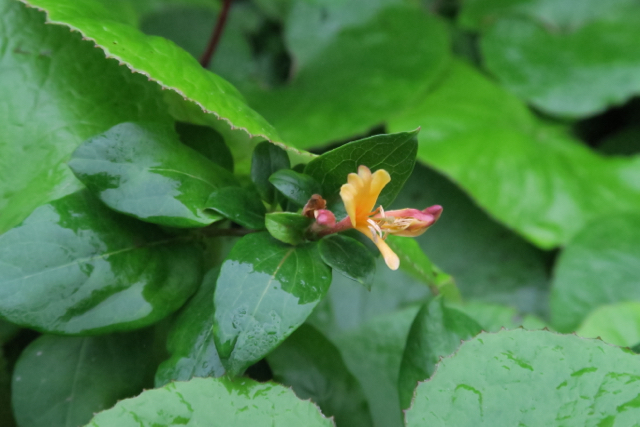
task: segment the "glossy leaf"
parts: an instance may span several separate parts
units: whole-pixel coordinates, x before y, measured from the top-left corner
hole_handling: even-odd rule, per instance
[[[69,166],[80,180],[109,207],[117,211],[131,215],[144,221],[172,227],[193,227],[204,226],[221,219],[220,216],[204,210],[210,192],[222,187],[237,185],[231,173],[194,150],[179,142],[176,134],[165,126],[148,123],[122,123],[101,134],[88,139],[73,154]]]
[[[637,29],[640,25],[640,5],[634,0],[620,0],[604,2],[597,0],[566,0],[555,2],[540,0],[522,0],[511,2],[496,0],[476,0],[465,2],[461,15],[461,24],[481,30],[482,36],[480,44],[486,67],[495,74],[506,88],[545,112],[563,116],[580,117],[600,112],[613,104],[620,104],[640,92],[640,53],[636,50]]]
[[[609,158],[601,156],[559,130],[541,123],[517,100],[467,65],[458,62],[438,88],[392,121],[389,127],[392,131],[422,126],[419,142],[418,158],[450,177],[472,196],[475,201],[493,216],[541,247],[547,249],[566,243],[590,220],[615,211],[637,211],[640,207],[640,158]]]
[[[45,335],[35,340],[22,353],[13,373],[12,396],[15,417],[21,427],[81,426],[89,422],[95,413],[111,407],[119,400],[137,394],[151,382],[148,353],[151,341],[147,333],[138,332],[130,334],[121,334],[96,337],[64,337]]]
[[[44,24],[44,15],[36,10],[30,10],[18,1],[2,0],[0,4],[0,51],[7,53],[0,56],[0,97],[3,101],[0,110],[0,226],[0,234],[20,223],[38,206],[78,190],[81,186],[65,163],[73,151],[83,140],[125,120],[145,120],[170,121],[159,88],[147,82],[145,76],[133,75],[114,61],[109,61],[88,42],[82,41],[78,34],[71,34],[67,29]]]
[[[274,212],[266,215],[265,220],[266,227],[270,234],[279,241],[293,245],[298,245],[304,242],[306,231],[311,224],[312,220],[298,213],[282,212]]]
[[[324,237],[319,242],[319,251],[323,261],[333,269],[351,279],[359,282],[364,285],[367,289],[371,289],[371,285],[376,272],[375,258],[364,245],[354,239],[343,235],[335,234]]]
[[[212,330],[214,312],[213,307],[213,297],[219,268],[214,268],[205,275],[203,282],[198,291],[181,310],[177,316],[167,338],[167,347],[171,356],[159,366],[155,376],[155,387],[160,387],[172,381],[184,381],[196,377],[221,377],[225,372],[215,347]]]
[[[462,312],[444,305],[444,301],[440,296],[424,304],[411,325],[400,369],[398,387],[401,407],[406,409],[410,406],[414,390],[418,382],[429,379],[435,371],[436,364],[444,357],[451,355],[457,350],[463,340],[467,340],[481,332],[482,328],[477,322]]]
[[[331,281],[331,270],[318,258],[316,242],[293,247],[280,243],[267,233],[253,233],[244,237],[236,244],[223,264],[217,283],[214,297],[215,317],[213,330],[217,350],[226,369],[232,375],[239,375],[251,364],[261,359],[285,339],[303,322],[326,293]]]
[[[273,204],[276,199],[276,190],[272,183],[269,181],[269,177],[278,170],[290,168],[290,161],[286,152],[280,147],[265,141],[256,146],[253,153],[251,169],[251,177],[262,199],[268,203]]]
[[[276,381],[292,388],[300,399],[309,399],[317,404],[325,415],[333,417],[338,426],[363,427],[372,427],[372,422],[369,407],[359,382],[349,371],[345,365],[338,349],[326,338],[314,328],[308,325],[302,325],[274,351],[268,355],[267,359]]]
[[[599,338],[608,343],[619,346],[628,347],[634,346],[640,342],[640,302],[634,301],[627,301],[600,307],[591,313],[584,321],[576,332],[580,336],[588,338]]]
[[[176,123],[176,130],[182,143],[200,153],[208,159],[231,172],[234,170],[234,161],[231,152],[220,134],[210,127],[191,124],[182,122]]]
[[[61,334],[83,334],[133,329],[152,324],[178,309],[195,290],[201,279],[201,254],[193,244],[182,242],[180,237],[170,237],[161,233],[154,227],[112,212],[85,190],[65,197],[38,208],[19,226],[0,236],[0,314],[11,322],[39,330]]]
[[[300,207],[303,207],[308,202],[312,195],[321,193],[321,187],[314,179],[307,175],[288,169],[281,169],[269,177],[269,182],[289,200]]]
[[[230,84],[218,76],[203,69],[199,63],[188,53],[167,40],[159,37],[147,36],[135,28],[122,24],[112,10],[95,0],[29,0],[24,3],[45,11],[48,22],[61,25],[80,32],[83,36],[93,41],[107,56],[123,63],[132,71],[142,74],[159,84],[162,88],[170,90],[199,106],[204,111],[228,122],[231,127],[244,129],[249,135],[258,136],[273,140],[279,140],[274,129],[258,114],[247,106],[239,92]]]
[[[316,406],[310,402],[298,400],[290,389],[271,383],[258,383],[249,379],[205,378],[197,378],[187,382],[175,382],[158,389],[145,391],[140,396],[119,402],[115,407],[97,415],[87,427],[168,427],[182,424],[233,427],[287,427],[291,426],[326,427],[334,426],[333,422],[322,415]]]
[[[610,216],[604,220],[595,221],[579,233],[575,238],[564,250],[556,263],[551,295],[551,311],[552,325],[560,331],[567,332],[574,331],[589,313],[602,305],[625,301],[640,301],[640,289],[637,284],[640,273],[640,248],[637,243],[640,238],[640,216],[635,214]]]
[[[225,187],[214,191],[209,197],[205,205],[209,208],[214,210],[228,219],[244,227],[251,229],[264,229],[266,209],[259,196],[255,190],[251,188],[229,187]]]
[[[321,184],[323,191],[322,195],[329,204],[341,204],[339,193],[340,187],[347,182],[348,173],[356,173],[359,165],[365,165],[373,172],[379,169],[385,169],[391,175],[391,181],[383,188],[376,205],[388,206],[395,198],[412,172],[415,162],[417,147],[417,136],[419,129],[411,132],[404,132],[386,135],[379,135],[354,141],[327,152],[309,162],[305,169],[305,174],[309,175],[317,180]]]
[[[637,399],[640,389],[638,359],[633,353],[606,344],[598,340],[583,339],[573,335],[560,335],[545,331],[518,330],[484,333],[463,344],[457,353],[441,362],[431,380],[418,385],[412,407],[406,413],[406,426],[456,426],[539,425],[583,426],[590,425],[633,425],[640,415]]]

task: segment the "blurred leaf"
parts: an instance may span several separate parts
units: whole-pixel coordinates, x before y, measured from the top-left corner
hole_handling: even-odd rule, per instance
[[[537,317],[529,314],[521,315],[515,308],[507,306],[477,301],[470,301],[459,305],[451,306],[461,311],[473,319],[481,325],[483,331],[492,332],[498,332],[501,328],[510,329],[514,329],[522,327],[529,330],[543,329],[548,326],[544,322]]]
[[[640,4],[635,0],[614,0],[603,2],[599,0],[520,0],[508,2],[501,0],[472,0],[464,2],[460,19],[463,25],[479,30],[482,35],[480,44],[486,67],[499,78],[506,88],[545,112],[562,116],[577,117],[592,115],[614,104],[621,104],[635,94],[640,93],[640,53],[637,48],[638,29],[640,25]]]
[[[188,123],[178,122],[176,125],[176,130],[182,143],[193,149],[201,154],[211,161],[233,173],[234,167],[234,163],[232,155],[224,140],[220,134],[212,128],[205,126],[194,125]]]
[[[284,140],[299,148],[308,148],[332,141],[364,134],[371,128],[381,124],[401,106],[413,102],[417,95],[433,85],[449,63],[449,39],[445,24],[438,17],[428,14],[415,3],[392,0],[355,0],[344,2],[323,0],[314,2],[300,1],[294,3],[285,20],[285,41],[292,57],[292,74],[288,85],[268,90],[253,90],[246,93],[249,104],[258,110],[283,134]]]
[[[234,427],[244,427],[248,426],[263,427],[283,426],[330,427],[334,425],[332,421],[324,417],[312,402],[298,400],[291,390],[276,384],[268,383],[261,384],[249,379],[240,378],[232,380],[225,378],[195,378],[188,382],[175,382],[158,389],[145,391],[137,397],[119,402],[114,408],[96,415],[88,427],[123,427],[127,426],[148,427],[161,427],[182,424]]]
[[[11,376],[8,370],[7,361],[5,358],[2,347],[0,347],[0,424],[4,427],[16,427],[11,405],[11,392],[10,388],[11,380]]]
[[[593,311],[583,322],[576,332],[580,336],[588,338],[599,338],[608,343],[624,347],[630,347],[640,342],[640,302],[630,301],[602,306]]]
[[[312,195],[321,193],[321,188],[318,182],[310,176],[288,169],[281,169],[269,177],[269,182],[274,185],[276,189],[280,191],[286,198],[300,207],[303,207],[308,202]]]
[[[323,191],[322,196],[326,199],[329,205],[343,205],[339,196],[340,187],[347,182],[348,173],[357,173],[357,169],[361,165],[367,166],[373,172],[379,169],[385,169],[391,175],[391,182],[385,186],[381,193],[376,205],[388,206],[395,198],[406,182],[414,167],[417,147],[417,141],[416,136],[420,129],[414,131],[385,135],[379,135],[354,141],[327,152],[309,162],[305,169],[305,173],[316,179],[321,184]]]
[[[415,387],[419,382],[429,379],[434,373],[436,365],[441,359],[454,353],[458,348],[463,340],[467,340],[481,332],[481,326],[474,320],[462,312],[444,305],[444,300],[440,297],[436,297],[423,305],[413,321],[407,340],[399,373],[398,389],[400,398],[400,404],[403,409],[410,407]]]
[[[181,310],[178,314],[170,331],[167,341],[167,347],[171,355],[169,359],[160,364],[155,376],[155,386],[160,387],[172,381],[184,381],[196,377],[221,377],[225,372],[215,347],[212,329],[214,313],[213,304],[213,297],[219,268],[214,268],[205,275],[203,282],[198,291]]]
[[[551,294],[551,315],[552,325],[560,331],[565,332],[574,331],[591,311],[603,305],[624,301],[640,301],[640,247],[637,243],[640,239],[640,216],[636,214],[627,215],[611,215],[591,223],[580,232],[566,247],[556,262]]]
[[[118,400],[138,394],[151,381],[148,356],[151,338],[147,333],[138,333],[111,335],[96,337],[63,337],[48,335],[42,336],[30,344],[22,353],[13,373],[12,394],[15,417],[21,427],[81,426],[89,422],[94,413],[112,407]]]
[[[405,413],[406,427],[439,426],[486,426],[516,425],[541,426],[634,425],[640,415],[637,402],[640,389],[638,359],[633,353],[616,348],[597,340],[589,340],[570,335],[560,335],[545,331],[518,330],[484,333],[463,344],[453,356],[440,362],[432,379],[419,384],[412,407]]]
[[[264,229],[266,209],[259,196],[253,188],[226,187],[216,190],[210,194],[205,206],[214,210],[228,219],[244,227],[251,229]]]
[[[20,328],[19,326],[9,322],[0,319],[0,347],[9,341],[19,332]]]
[[[598,150],[604,154],[613,155],[632,155],[640,153],[640,126],[635,125],[625,128],[604,140],[598,147]]]
[[[218,188],[237,185],[233,175],[226,169],[210,161],[201,154],[179,142],[176,134],[165,126],[149,123],[123,123],[85,141],[73,154],[68,166],[81,181],[110,208],[145,221],[171,227],[203,227],[223,218],[219,215],[205,210],[209,194]]]
[[[265,141],[263,141],[256,146],[253,153],[251,169],[251,178],[263,200],[272,205],[276,200],[276,190],[272,183],[269,181],[269,177],[279,170],[290,168],[290,161],[285,151],[280,147]]]
[[[290,335],[308,316],[316,305],[325,295],[331,282],[331,270],[318,257],[316,243],[310,243],[298,246],[285,245],[272,238],[268,233],[252,233],[238,241],[223,264],[217,283],[214,297],[215,317],[213,329],[217,350],[226,369],[230,375],[239,375],[250,365],[261,359]]]
[[[0,236],[0,314],[11,322],[39,330],[61,334],[89,334],[134,329],[154,323],[178,309],[196,289],[201,279],[201,253],[194,245],[160,233],[155,227],[112,212],[85,190],[65,197],[38,208],[19,226]]]
[[[201,107],[204,111],[228,122],[231,127],[244,129],[249,135],[260,136],[272,140],[279,139],[273,128],[263,118],[244,103],[242,95],[230,84],[216,75],[205,70],[191,55],[164,38],[149,36],[134,28],[120,23],[111,10],[96,0],[25,0],[25,3],[45,11],[47,15],[47,21],[53,24],[63,25],[80,32],[83,36],[92,40],[103,50],[108,58],[113,58],[123,63],[131,70],[147,76],[164,88],[173,91]]]
[[[0,100],[0,154],[0,234],[20,223],[38,206],[82,188],[65,163],[73,151],[83,140],[125,120],[145,120],[170,121],[159,90],[140,75],[133,75],[114,61],[109,61],[88,42],[83,42],[78,34],[72,34],[65,28],[44,25],[44,15],[34,10],[28,10],[18,1],[2,0],[0,4],[0,51],[5,52],[0,58]]]
[[[616,211],[636,211],[640,209],[640,158],[606,158],[597,154],[560,131],[542,124],[514,98],[467,65],[458,62],[447,77],[438,88],[391,122],[390,129],[396,130],[422,126],[419,139],[418,158],[450,177],[473,196],[475,201],[492,215],[542,248],[549,249],[567,242],[591,219]]]
[[[366,247],[356,240],[346,236],[337,234],[333,234],[325,237],[320,240],[318,245],[321,258],[329,266],[347,277],[360,283],[370,290],[376,269],[375,260],[374,256],[370,253]]]
[[[302,399],[310,399],[318,405],[326,416],[333,416],[338,426],[353,427],[372,427],[372,422],[368,404],[358,380],[349,371],[345,365],[338,349],[318,331],[309,325],[302,325],[286,340],[271,353],[267,358],[270,367],[276,380],[284,385],[292,387],[297,396]]]
[[[304,242],[306,231],[312,222],[310,218],[304,216],[298,213],[284,212],[274,212],[266,215],[265,220],[266,228],[273,237],[282,242],[292,245],[298,245]]]

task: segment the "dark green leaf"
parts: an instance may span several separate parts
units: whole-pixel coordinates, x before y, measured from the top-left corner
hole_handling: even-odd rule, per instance
[[[359,282],[364,285],[367,289],[371,289],[371,285],[375,274],[375,258],[363,244],[349,237],[337,234],[333,234],[325,237],[319,241],[319,251],[323,261],[333,269],[338,271],[351,279]]]
[[[279,242],[266,233],[254,233],[244,237],[235,245],[222,267],[217,283],[214,297],[215,317],[213,330],[217,348],[224,366],[231,375],[239,375],[251,364],[261,359],[294,331],[303,322],[326,293],[331,281],[331,271],[320,259],[315,242],[293,247]]]
[[[305,169],[305,173],[316,179],[321,184],[323,191],[322,196],[331,204],[339,204],[339,188],[347,182],[348,173],[356,173],[360,165],[366,166],[373,172],[379,169],[385,169],[391,175],[391,181],[383,190],[378,198],[377,205],[388,206],[395,198],[412,172],[415,162],[417,150],[417,135],[420,129],[410,132],[404,132],[386,135],[379,135],[352,142],[325,153],[308,163]]]
[[[286,427],[293,426],[316,427],[330,427],[335,426],[332,421],[324,417],[312,402],[298,400],[291,390],[279,385],[270,383],[258,383],[249,379],[240,378],[232,380],[225,378],[195,378],[188,382],[175,382],[158,389],[143,392],[140,396],[120,402],[112,409],[98,414],[87,427],[167,427],[179,425],[241,427]]]
[[[584,321],[576,332],[577,335],[588,338],[599,338],[610,344],[625,347],[630,347],[640,342],[640,302],[634,301],[627,301],[600,307],[591,313]]]
[[[598,426],[630,426],[636,424],[640,413],[637,401],[640,390],[640,367],[637,356],[629,351],[614,347],[597,340],[585,339],[572,335],[559,335],[551,332],[518,329],[494,333],[483,333],[462,345],[455,355],[442,361],[431,379],[418,385],[412,407],[406,413],[406,427],[441,426],[473,427],[480,426],[565,426],[569,427]]]
[[[206,207],[216,211],[228,219],[244,227],[251,229],[264,229],[266,209],[259,196],[253,189],[236,187],[226,187],[214,191],[209,197],[206,203]]]
[[[212,330],[214,313],[213,304],[213,297],[219,268],[215,268],[206,274],[202,284],[198,291],[189,301],[178,314],[168,336],[167,345],[171,358],[163,362],[159,367],[155,377],[155,387],[160,387],[172,381],[184,381],[196,377],[219,377],[225,372],[215,347]]]
[[[298,213],[282,212],[268,213],[265,218],[266,228],[272,236],[281,241],[293,245],[297,245],[304,242],[307,228],[311,225],[312,220]]]
[[[292,387],[297,396],[302,399],[310,399],[318,405],[326,416],[333,416],[338,426],[361,427],[372,427],[372,422],[368,404],[358,381],[347,369],[337,348],[316,329],[308,325],[302,325],[274,351],[268,355],[267,359],[275,380],[285,385]]]
[[[12,394],[15,417],[21,427],[74,427],[84,425],[90,421],[94,413],[109,408],[121,399],[138,394],[144,387],[150,385],[151,376],[148,362],[151,337],[148,333],[138,333],[110,335],[98,337],[64,337],[45,335],[32,342],[22,353],[13,373]]]
[[[196,289],[201,279],[201,252],[191,244],[182,242],[180,237],[169,237],[159,232],[155,226],[148,225],[111,211],[86,191],[81,191],[39,207],[19,226],[0,236],[0,314],[11,322],[44,331],[63,334],[82,334],[132,329],[149,325],[177,310]]]
[[[586,227],[569,243],[561,254],[556,264],[551,295],[551,309],[552,325],[560,331],[565,332],[574,331],[591,311],[602,305],[625,301],[640,301],[640,287],[638,286],[640,273],[640,216],[636,214],[612,215],[591,223]]]
[[[302,208],[308,202],[312,195],[321,193],[321,187],[316,180],[309,176],[289,169],[282,169],[270,176],[269,180],[287,199]]]
[[[16,427],[11,405],[11,392],[10,388],[11,382],[11,376],[8,370],[7,361],[6,361],[2,347],[0,347],[0,424],[4,427]]]
[[[445,306],[442,298],[438,297],[423,305],[413,322],[408,336],[400,370],[398,386],[401,407],[406,409],[410,406],[414,390],[418,382],[426,380],[431,377],[439,360],[453,353],[460,345],[462,340],[467,340],[481,332],[481,327],[477,322],[458,310]]]
[[[220,134],[210,127],[190,124],[179,121],[176,125],[176,131],[178,134],[181,142],[203,155],[208,159],[231,172],[234,170],[234,163],[232,155],[224,140]]]
[[[269,178],[272,174],[281,169],[290,169],[290,161],[286,152],[281,148],[267,141],[263,141],[256,146],[253,153],[251,168],[251,177],[262,199],[268,203],[273,204],[276,199],[276,190],[272,183],[269,182]]]
[[[69,164],[74,173],[93,193],[114,210],[131,215],[144,221],[172,227],[193,227],[204,226],[221,219],[221,216],[205,211],[207,199],[211,192],[221,187],[237,185],[231,173],[192,149],[180,143],[176,134],[165,126],[149,123],[122,123],[86,141],[75,151]]]

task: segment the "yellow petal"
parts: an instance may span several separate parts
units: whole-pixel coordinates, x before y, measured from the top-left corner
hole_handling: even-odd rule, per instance
[[[348,173],[348,184],[353,185],[354,189],[361,190],[364,186],[365,184],[363,180],[359,175],[354,173],[350,173],[349,175]]]
[[[350,184],[344,184],[341,188],[340,195],[343,201],[345,208],[346,212],[350,219],[353,227],[356,227],[356,212],[355,191]]]
[[[400,262],[399,258],[388,245],[385,240],[379,238],[374,242],[380,251],[388,267],[392,270],[398,270]]]

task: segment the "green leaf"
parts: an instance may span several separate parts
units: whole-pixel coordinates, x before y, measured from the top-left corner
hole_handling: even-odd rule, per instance
[[[161,233],[154,227],[112,212],[85,190],[65,197],[38,208],[19,226],[0,236],[0,315],[13,323],[44,331],[61,334],[89,334],[132,329],[152,324],[178,309],[195,290],[201,279],[201,254],[199,250],[179,237],[170,237]]]
[[[412,2],[355,0],[344,2],[322,0],[313,2],[295,1],[284,23],[285,41],[295,67],[287,85],[269,90],[259,89],[245,92],[250,104],[262,114],[282,133],[284,140],[299,148],[306,148],[367,133],[369,129],[383,123],[402,106],[413,102],[418,95],[431,87],[446,68],[450,59],[449,35],[444,22],[434,15],[428,13]]]
[[[349,237],[337,234],[333,234],[325,237],[319,241],[319,251],[323,261],[333,269],[351,279],[360,282],[370,291],[376,268],[374,256],[370,253],[366,247],[356,240]]]
[[[391,182],[384,187],[377,201],[377,205],[388,206],[395,198],[412,172],[415,162],[417,147],[417,136],[419,129],[414,131],[385,135],[379,135],[354,141],[327,152],[308,163],[305,169],[305,174],[309,175],[317,180],[321,184],[323,191],[322,195],[330,205],[338,204],[340,187],[347,182],[348,173],[357,173],[357,169],[361,165],[367,166],[373,172],[379,169],[384,169],[391,175]]]
[[[418,385],[412,407],[406,413],[406,426],[491,426],[512,425],[541,426],[634,425],[640,415],[637,401],[640,390],[638,357],[632,353],[596,340],[583,339],[573,335],[560,335],[545,331],[518,330],[484,333],[463,344],[455,355],[442,361],[431,380]]]
[[[584,321],[576,332],[580,336],[588,338],[599,338],[608,343],[619,346],[628,347],[634,346],[640,342],[640,302],[634,301],[627,301],[600,307],[591,313]]]
[[[461,22],[482,32],[480,45],[486,67],[495,74],[506,88],[545,112],[562,116],[579,117],[598,113],[610,106],[622,103],[640,91],[640,52],[636,49],[637,29],[640,25],[640,9],[636,0],[622,0],[603,2],[596,0],[566,0],[555,2],[536,0],[522,0],[506,3],[501,0],[476,0],[463,3]]]
[[[187,382],[175,382],[158,389],[145,391],[140,396],[120,402],[113,408],[97,415],[87,427],[166,427],[185,424],[206,426],[221,425],[228,427],[278,427],[282,426],[329,427],[334,426],[333,422],[322,415],[316,406],[310,402],[298,400],[290,389],[271,383],[258,383],[249,379],[240,378],[232,380],[225,378],[197,378]]]
[[[233,173],[234,167],[234,162],[231,152],[225,143],[221,135],[213,129],[209,127],[190,124],[188,123],[178,122],[176,125],[176,131],[178,134],[181,142],[198,152],[213,162]]]
[[[149,123],[122,123],[101,134],[88,139],[73,153],[69,166],[77,177],[97,196],[113,210],[131,215],[144,221],[172,227],[201,227],[221,219],[221,216],[205,211],[207,198],[211,192],[221,187],[237,185],[231,173],[180,142],[174,132],[165,126]]]
[[[10,388],[11,380],[11,376],[8,370],[7,361],[4,355],[3,348],[0,346],[0,422],[3,427],[14,427],[16,426],[11,406],[11,392]]]
[[[552,325],[560,331],[565,332],[574,331],[590,312],[603,305],[624,301],[640,301],[640,289],[637,284],[640,273],[640,247],[637,243],[640,238],[640,216],[636,214],[612,215],[589,224],[566,247],[556,262],[550,302]]]
[[[64,337],[45,335],[32,342],[22,353],[13,373],[12,396],[15,417],[21,427],[79,426],[88,423],[96,412],[109,408],[121,399],[138,394],[144,387],[149,385],[151,377],[148,362],[148,353],[151,342],[149,334],[139,333],[110,335],[98,337]]]
[[[280,147],[265,141],[255,147],[252,158],[251,173],[251,177],[262,199],[268,203],[273,204],[276,200],[276,190],[272,183],[269,182],[269,177],[274,173],[281,169],[290,169],[290,161],[286,152]]]
[[[265,224],[267,229],[272,236],[282,242],[294,245],[298,245],[304,242],[306,231],[311,224],[312,220],[298,213],[282,212],[268,213],[265,218]]]
[[[0,115],[0,195],[0,234],[20,223],[38,206],[78,190],[81,186],[65,163],[75,148],[85,139],[123,121],[140,120],[170,121],[159,89],[148,82],[144,76],[130,73],[113,61],[109,61],[88,42],[82,41],[80,35],[70,33],[67,29],[44,24],[44,16],[37,11],[28,9],[18,1],[2,0],[0,4],[0,50],[7,53],[0,56],[0,97],[4,105],[12,107]]]
[[[514,329],[522,327],[529,330],[542,329],[546,328],[547,324],[535,316],[528,314],[524,315],[518,312],[515,308],[507,306],[477,301],[470,301],[460,305],[454,305],[452,306],[461,311],[473,319],[481,325],[483,330],[489,332],[497,332],[502,329]]]
[[[566,243],[591,219],[617,211],[640,211],[640,158],[625,158],[603,157],[561,131],[543,124],[513,97],[467,65],[457,63],[451,72],[438,88],[391,122],[390,130],[396,130],[422,126],[419,141],[418,158],[450,177],[472,196],[476,202],[493,216],[541,247],[547,249]]]
[[[259,196],[254,189],[235,187],[225,187],[217,190],[211,193],[206,203],[207,207],[214,210],[228,219],[244,227],[251,229],[264,229],[266,209]]]
[[[172,356],[159,366],[155,376],[155,387],[160,387],[172,381],[184,381],[196,377],[221,377],[225,371],[217,352],[213,338],[212,328],[214,315],[213,300],[215,285],[219,272],[219,268],[215,268],[207,273],[199,290],[180,311],[169,333],[166,346]]]
[[[321,193],[321,188],[318,182],[310,176],[288,169],[281,169],[269,177],[269,182],[289,200],[300,207],[303,207],[308,202],[312,195]]]
[[[294,247],[280,243],[267,233],[253,233],[244,237],[236,244],[223,264],[217,283],[214,297],[215,317],[213,330],[217,349],[223,363],[229,374],[239,375],[251,364],[259,360],[285,339],[303,322],[326,293],[331,281],[331,271],[318,257],[316,243],[310,243]]]
[[[318,405],[326,416],[333,416],[338,426],[363,427],[372,427],[372,422],[368,404],[358,380],[349,372],[337,348],[326,338],[314,328],[308,325],[302,325],[274,351],[268,355],[267,360],[276,380],[284,385],[292,387],[297,396],[302,399],[310,399]]]
[[[436,364],[444,357],[448,356],[456,351],[463,340],[467,340],[481,332],[481,326],[474,320],[462,312],[444,305],[444,300],[438,297],[424,304],[411,325],[400,369],[398,386],[401,407],[406,409],[410,406],[414,390],[418,382],[426,380],[431,377],[435,370]]]
[[[170,41],[159,37],[147,36],[139,30],[121,23],[111,10],[97,0],[25,0],[26,4],[44,10],[47,15],[47,22],[64,26],[81,33],[84,37],[93,41],[108,57],[125,64],[131,71],[145,75],[151,80],[200,107],[203,111],[227,122],[231,127],[244,129],[250,136],[261,136],[270,140],[279,140],[273,128],[263,118],[244,103],[242,95],[230,84],[216,75],[205,70],[193,57]]]

